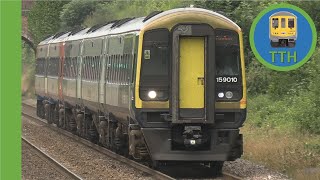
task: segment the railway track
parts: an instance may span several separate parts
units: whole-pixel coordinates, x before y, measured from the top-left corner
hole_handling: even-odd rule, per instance
[[[54,168],[55,169],[63,175],[67,177],[71,180],[71,179],[76,180],[82,180],[82,178],[75,174],[71,171],[65,167],[46,153],[39,148],[37,147],[32,143],[24,137],[21,137],[22,141],[27,144],[27,145],[37,156],[51,164]]]
[[[144,165],[130,159],[124,157],[118,154],[103,147],[93,143],[89,141],[71,133],[65,130],[59,128],[52,125],[47,124],[46,120],[39,118],[34,115],[30,115],[29,113],[22,111],[22,115],[28,118],[39,122],[53,130],[59,132],[59,133],[71,138],[99,152],[117,160],[123,163],[127,164],[132,167],[148,174],[154,179],[166,179],[171,180],[176,178],[174,178],[169,176],[165,174],[150,168]],[[231,173],[222,172],[223,176],[222,178],[226,180],[240,180],[243,178],[230,174]],[[31,104],[22,103],[22,106],[25,107],[36,110],[35,106],[29,105]]]

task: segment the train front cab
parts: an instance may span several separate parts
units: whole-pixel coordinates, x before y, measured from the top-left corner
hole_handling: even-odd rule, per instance
[[[289,48],[295,47],[297,36],[297,17],[293,14],[288,12],[283,11],[275,13],[269,17],[269,34],[270,42],[272,47],[291,47]]]
[[[140,124],[152,161],[194,161],[205,162],[234,160],[242,155],[242,135],[238,132],[246,117],[246,90],[244,68],[244,62],[241,30],[228,21],[208,14],[192,14],[178,13],[171,17],[166,17],[146,27],[140,34],[135,97],[136,117]],[[232,76],[237,78],[236,82],[230,83],[216,83],[216,79],[222,76]],[[218,98],[218,92],[233,92],[233,98]]]

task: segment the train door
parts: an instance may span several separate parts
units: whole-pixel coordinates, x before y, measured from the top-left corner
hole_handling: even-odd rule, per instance
[[[47,97],[48,93],[48,76],[47,78],[48,74],[48,65],[50,48],[51,44],[48,45],[47,53],[45,59],[45,64],[44,62],[45,66],[44,81],[44,88],[45,94]]]
[[[179,89],[180,99],[179,103],[180,111],[180,117],[203,117],[204,103],[204,63],[205,59],[204,58],[205,52],[204,48],[205,38],[203,37],[181,37],[179,42],[180,50],[179,48],[180,54],[180,60],[179,64],[180,68],[179,75],[180,78],[179,83]],[[197,113],[198,110],[202,111]],[[192,96],[192,94],[196,94]]]
[[[83,50],[83,41],[82,41],[79,43],[80,49],[77,59],[78,72],[77,76],[76,89],[76,98],[77,96],[78,100],[81,100],[82,98],[81,88],[82,72],[82,66],[83,56],[82,58]]]
[[[106,64],[107,58],[108,40],[106,36],[103,40],[103,47],[101,59],[102,57],[102,59],[100,67],[101,67],[101,71],[99,83],[99,101],[101,104],[105,104],[105,98],[106,80]]]
[[[179,25],[172,29],[172,61],[171,70],[172,74],[171,91],[171,101],[170,106],[172,117],[172,123],[214,123],[215,83],[215,50],[214,46],[215,42],[214,31],[211,26],[203,24],[195,24],[193,25]]]
[[[65,55],[64,48],[65,44],[66,43],[62,42],[60,44],[60,60],[59,64],[58,81],[58,95],[60,96],[58,96],[60,100],[63,100],[63,91],[62,87],[63,81],[64,65]]]

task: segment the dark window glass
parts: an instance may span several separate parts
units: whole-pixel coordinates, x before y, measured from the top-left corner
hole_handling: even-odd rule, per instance
[[[106,79],[107,83],[111,82],[109,81],[110,77],[110,56],[105,57],[107,58],[106,67]]]
[[[36,75],[44,75],[45,73],[45,58],[38,58],[36,62]]]
[[[286,23],[285,20],[286,22],[285,18],[281,18],[281,28],[286,28]]]
[[[235,31],[225,30],[218,29],[217,31],[216,29],[216,74],[219,76],[233,76],[240,75],[240,56],[239,43],[239,39],[238,35]]]
[[[59,57],[51,57],[50,59],[49,57],[48,66],[48,76],[52,76],[54,77],[58,76],[59,68]]]
[[[142,61],[140,83],[141,88],[156,87],[161,87],[167,89],[169,84],[168,78],[169,60],[169,55],[168,57],[169,51],[168,47],[169,45],[169,31],[166,29],[158,29],[147,31],[144,35],[142,54]]]
[[[279,24],[279,22],[278,18],[273,18],[272,21],[272,27],[274,28],[278,28]]]
[[[293,18],[289,18],[288,21],[288,27],[290,28],[294,28],[295,27],[294,20]]]
[[[156,30],[151,30],[144,33],[143,42],[141,66],[139,94],[141,99],[146,101],[151,100],[155,100],[164,101],[168,100],[169,84],[169,31],[166,29],[154,29]],[[157,95],[156,99],[150,99],[147,94],[151,90],[157,91]]]

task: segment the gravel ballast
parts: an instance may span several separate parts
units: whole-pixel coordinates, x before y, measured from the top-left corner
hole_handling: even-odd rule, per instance
[[[42,159],[24,142],[22,142],[22,180],[46,180],[44,179],[56,180],[67,179],[67,178],[54,168],[52,164]]]
[[[125,164],[118,161],[96,151],[88,147],[77,142],[70,138],[60,134],[41,124],[24,117],[22,119],[22,132],[23,136],[42,150],[47,153],[53,158],[64,165],[67,168],[84,179],[151,179],[150,176]],[[31,113],[29,114],[35,115],[35,113]]]

